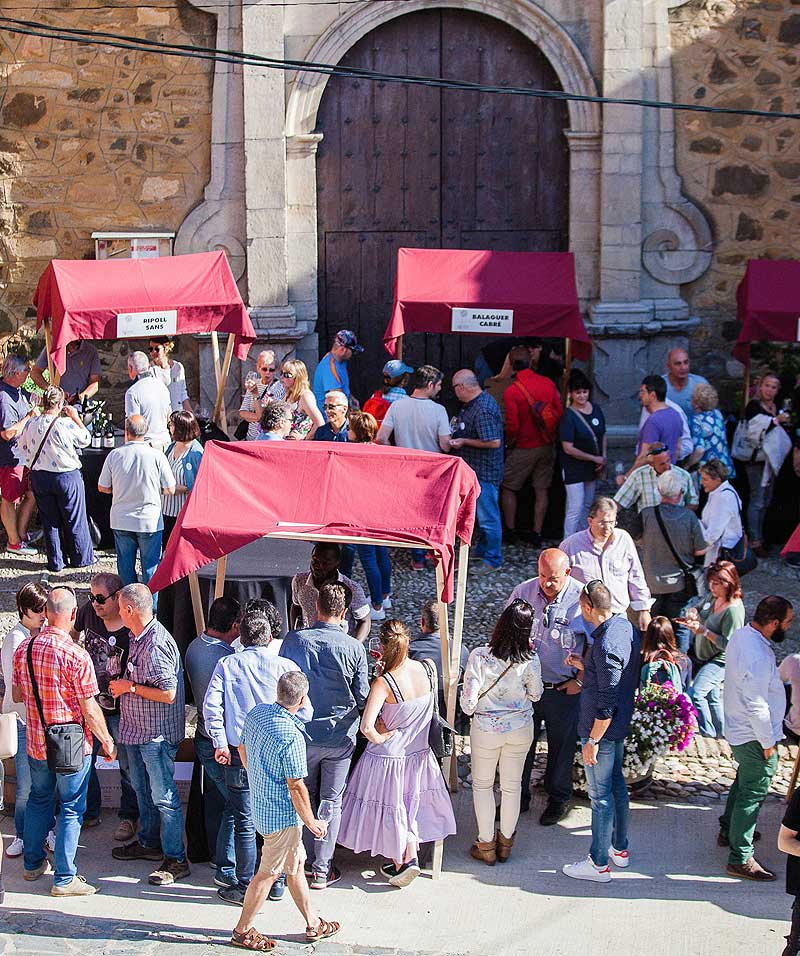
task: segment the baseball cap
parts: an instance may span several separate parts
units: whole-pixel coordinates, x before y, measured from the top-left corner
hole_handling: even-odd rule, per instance
[[[364,351],[364,347],[358,344],[357,337],[353,331],[344,329],[337,332],[334,340],[336,344],[350,349],[355,353],[359,353]]]
[[[399,360],[389,360],[384,366],[382,372],[390,378],[398,378],[405,374],[412,374],[415,370]]]

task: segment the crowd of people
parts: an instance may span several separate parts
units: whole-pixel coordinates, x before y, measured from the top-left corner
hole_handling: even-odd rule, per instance
[[[593,821],[589,855],[562,868],[566,877],[605,884],[632,859],[623,757],[638,688],[666,681],[693,701],[701,735],[727,738],[739,768],[716,837],[728,851],[727,874],[756,882],[776,879],[754,856],[757,817],[777,767],[777,743],[800,730],[800,655],[790,655],[778,670],[774,652],[792,622],[793,606],[779,595],[763,598],[747,624],[741,582],[750,550],[764,554],[764,518],[776,475],[791,447],[788,412],[774,404],[780,383],[765,373],[730,449],[713,386],[690,371],[685,349],[669,353],[666,374],[645,376],[640,387],[641,421],[634,461],[617,467],[615,496],[598,494],[608,463],[608,435],[587,374],[575,368],[567,377],[565,407],[536,340],[511,347],[500,368],[459,369],[450,379],[460,412],[451,420],[438,400],[446,376],[434,366],[386,362],[382,386],[359,409],[349,389],[348,362],[361,349],[353,332],[341,330],[311,378],[303,362],[263,350],[245,384],[237,438],[390,444],[463,458],[478,477],[476,572],[488,576],[503,563],[503,543],[522,537],[539,549],[536,574],[513,588],[488,640],[459,661],[460,712],[468,719],[476,835],[469,854],[488,866],[511,858],[521,813],[530,812],[530,776],[539,739],[548,739],[541,826],[558,824],[572,812],[576,751],[585,770]],[[73,587],[27,583],[17,592],[18,621],[2,644],[3,711],[17,716],[15,832],[5,856],[22,858],[25,881],[53,874],[53,896],[90,896],[98,890],[80,875],[75,861],[81,827],[99,825],[102,803],[96,760],[117,759],[122,789],[112,858],[155,863],[149,883],[167,886],[190,875],[183,811],[175,778],[176,753],[185,736],[187,693],[197,706],[194,752],[203,770],[203,820],[220,900],[242,907],[231,942],[262,952],[275,945],[253,925],[265,899],[280,900],[287,886],[313,943],[336,934],[340,923],[319,915],[310,895],[340,882],[336,845],[385,859],[380,871],[392,886],[403,889],[419,875],[433,844],[457,831],[450,799],[430,738],[445,705],[437,602],[421,606],[418,631],[392,616],[392,563],[386,547],[317,543],[308,569],[292,579],[288,633],[270,600],[215,599],[205,629],[182,654],[168,628],[156,618],[157,596],[147,587],[202,463],[200,432],[170,340],[152,340],[149,354],[130,353],[124,444],[109,451],[97,487],[109,496],[118,570],[93,575],[88,602],[79,608]],[[43,378],[18,356],[7,356],[0,385],[0,510],[11,553],[36,553],[27,527],[37,505],[50,571],[95,563],[79,460],[90,434],[71,401],[96,393],[98,376],[88,343],[77,343],[60,387],[43,382],[41,407],[21,388],[28,376]],[[541,550],[554,476],[560,473],[567,492],[562,541]],[[52,726],[79,726],[81,748],[68,772],[53,772]],[[731,481],[737,468],[751,482],[747,511]],[[532,494],[531,527],[519,535],[518,503]],[[800,803],[793,802],[780,835],[799,832]],[[356,554],[363,567],[368,593],[350,576]],[[797,691],[786,724],[784,681]],[[412,552],[413,572],[426,570],[426,552]],[[800,948],[800,905],[791,932]],[[501,799],[497,816],[493,788],[499,771]]]

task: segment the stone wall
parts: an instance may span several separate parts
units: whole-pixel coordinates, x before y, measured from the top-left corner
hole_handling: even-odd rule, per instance
[[[800,122],[788,120],[762,120],[754,117],[677,112],[677,165],[687,194],[701,205],[713,224],[715,249],[711,267],[701,278],[683,290],[695,313],[704,319],[693,340],[699,365],[714,373],[734,372],[727,345],[735,336],[735,291],[749,257],[800,258]],[[800,112],[800,0],[693,0],[671,11],[674,91],[677,100],[710,105]]]
[[[211,104],[212,64],[206,61],[87,46],[0,32],[0,336],[16,332],[27,311],[38,278],[50,258],[93,258],[93,230],[156,229],[175,232],[190,210],[201,200],[210,175]],[[214,46],[216,20],[182,0],[70,0],[38,5],[12,0],[2,5],[5,16],[186,44]],[[112,386],[125,377],[125,362],[116,360],[129,349],[126,341],[105,345],[104,372]],[[196,344],[181,342],[181,357],[196,376]]]

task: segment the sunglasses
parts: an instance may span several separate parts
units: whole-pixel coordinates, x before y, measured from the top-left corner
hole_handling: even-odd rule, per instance
[[[328,410],[339,408],[346,408],[347,406],[340,404],[331,404],[325,403],[323,405],[323,409]]]
[[[282,378],[293,379],[295,377],[293,373],[285,371],[281,371],[281,376]]]
[[[265,372],[269,372],[273,373],[277,371],[277,367],[271,366],[261,366],[259,371]]]
[[[117,589],[107,596],[96,594],[90,592],[89,597],[90,602],[102,606],[116,594],[118,593],[119,589]]]
[[[153,346],[149,346],[149,351],[152,352],[158,352],[162,350],[164,346],[160,345],[157,345]]]

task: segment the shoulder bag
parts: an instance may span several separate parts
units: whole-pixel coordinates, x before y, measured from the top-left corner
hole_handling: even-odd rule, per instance
[[[428,743],[435,757],[439,760],[452,756],[454,749],[454,729],[440,714],[438,702],[438,679],[434,664],[428,659],[424,659],[422,663],[427,672],[434,700],[433,711],[429,728]]]
[[[575,418],[586,432],[590,435],[594,448],[595,453],[597,456],[601,456],[601,452],[596,434],[589,424],[586,421],[582,415],[571,408],[567,409]]]
[[[250,423],[242,419],[237,425],[234,434],[234,438],[238,441],[244,441],[246,438]],[[267,393],[269,386],[265,386],[260,397],[254,401],[254,410],[257,410],[263,400],[265,394]]]
[[[0,714],[0,760],[13,758],[17,754],[18,746],[18,718],[15,712]]]
[[[720,547],[718,555],[720,559],[727,560],[733,563],[739,576],[742,577],[756,568],[758,564],[758,559],[749,544],[749,540],[745,529],[741,506],[738,496],[732,489],[724,489],[734,494],[737,504],[742,530],[742,536],[736,544],[729,548]]]
[[[534,400],[521,381],[516,379],[514,383],[520,390],[528,403],[531,416],[534,424],[547,444],[554,442],[557,433],[560,414],[554,405],[548,401]]]
[[[48,724],[45,719],[41,700],[33,666],[33,646],[35,638],[32,638],[28,644],[27,655],[27,665],[38,713],[45,737],[47,765],[50,772],[58,774],[69,774],[78,772],[83,767],[84,757],[84,728],[82,723],[70,722]]]
[[[684,576],[684,589],[691,598],[703,593],[705,581],[705,575],[703,566],[694,564],[690,565],[683,561],[677,552],[669,536],[659,506],[655,506],[654,511],[663,537]]]

